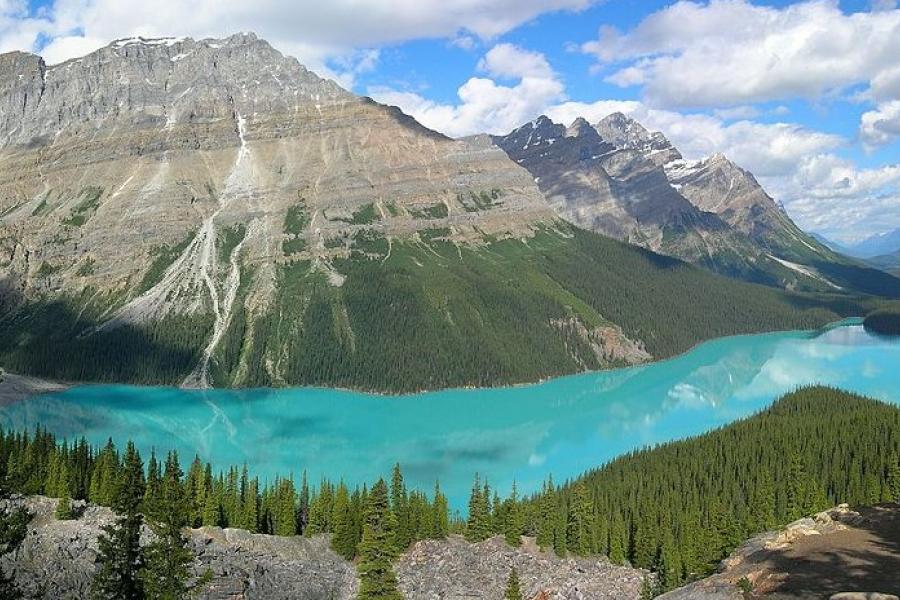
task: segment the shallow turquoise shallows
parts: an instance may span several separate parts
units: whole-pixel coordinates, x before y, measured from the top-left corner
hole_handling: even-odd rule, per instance
[[[306,470],[313,482],[323,475],[353,484],[372,481],[400,462],[410,485],[429,490],[438,478],[456,508],[464,508],[474,473],[480,473],[505,494],[516,479],[520,490],[533,491],[551,473],[557,481],[573,477],[631,449],[696,434],[756,412],[781,394],[804,384],[829,384],[900,404],[900,342],[867,334],[855,320],[817,332],[789,332],[725,338],[709,342],[678,358],[640,367],[563,377],[535,385],[495,389],[451,390],[398,397],[388,397],[327,389],[204,391],[126,386],[80,386],[61,393],[41,396],[0,409],[0,425],[5,429],[33,428],[37,423],[63,437],[85,437],[93,443],[132,438],[142,451],[177,449],[185,464],[196,454],[218,467],[246,463],[264,479]]]

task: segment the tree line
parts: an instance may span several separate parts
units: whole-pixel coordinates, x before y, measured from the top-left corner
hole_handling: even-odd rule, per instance
[[[408,488],[398,464],[387,480],[355,487],[323,480],[312,486],[305,476],[262,482],[244,467],[217,472],[196,457],[184,472],[174,451],[161,458],[152,452],[145,465],[133,443],[120,452],[112,441],[95,448],[82,439],[70,445],[47,432],[0,432],[0,483],[10,491],[59,497],[57,516],[62,519],[77,517],[74,498],[112,507],[118,518],[100,538],[101,561],[95,582],[96,598],[183,598],[204,579],[190,576],[191,558],[184,527],[221,526],[286,536],[330,534],[333,550],[356,563],[361,578],[360,599],[400,598],[392,562],[414,542],[459,533],[473,543],[501,534],[511,546],[519,546],[523,536],[533,536],[540,547],[562,556],[606,555],[611,561],[656,571],[655,593],[708,574],[719,561],[746,538],[842,502],[861,505],[900,499],[900,408],[830,388],[814,387],[792,392],[758,415],[697,437],[633,452],[581,477],[558,485],[550,478],[538,492],[522,497],[515,486],[504,496],[477,475],[472,486],[465,520],[452,516],[448,502],[438,483],[429,494]],[[143,548],[138,541],[145,522],[155,534],[154,541]],[[2,552],[4,520],[0,520],[0,548]],[[510,588],[520,584],[510,574]]]

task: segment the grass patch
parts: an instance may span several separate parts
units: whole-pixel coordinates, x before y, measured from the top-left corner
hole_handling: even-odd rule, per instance
[[[172,264],[184,251],[192,241],[196,235],[196,231],[192,231],[187,235],[183,241],[176,245],[172,246],[158,246],[151,251],[152,262],[149,268],[143,277],[136,291],[136,295],[140,295],[147,291],[160,282],[164,274]]]

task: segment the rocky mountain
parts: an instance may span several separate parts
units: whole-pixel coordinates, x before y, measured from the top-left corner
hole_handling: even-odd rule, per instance
[[[742,237],[734,234],[728,225],[717,216],[697,208],[670,185],[665,171],[659,162],[664,157],[673,157],[678,153],[663,136],[652,136],[636,123],[628,124],[612,117],[596,129],[580,118],[567,128],[543,116],[494,141],[516,162],[528,169],[551,205],[560,215],[578,226],[659,252],[704,265],[729,264],[731,269],[744,273],[754,273],[757,267],[748,258],[751,249]]]
[[[847,252],[852,256],[867,259],[878,256],[892,254],[900,251],[900,228],[891,231],[871,236],[857,243],[847,247]]]
[[[456,535],[444,540],[419,541],[400,557],[396,566],[400,588],[407,600],[461,600],[478,597],[501,598],[510,569],[516,567],[526,597],[557,600],[638,598],[645,571],[611,564],[605,557],[560,559],[551,553],[538,551],[531,538],[518,550],[507,545],[501,536],[473,545]],[[349,600],[356,597],[359,586],[354,566],[331,550],[327,535],[283,537],[250,533],[244,530],[206,527],[189,531],[189,546],[194,555],[192,577],[199,577],[208,572],[211,580],[199,589],[196,597],[205,600],[247,599],[283,600]],[[97,542],[102,526],[111,524],[115,516],[107,507],[84,506],[77,520],[59,521],[54,515],[57,499],[34,496],[2,502],[25,507],[34,515],[25,538],[17,550],[0,561],[0,566],[30,598],[53,600],[88,597],[92,579],[96,570]]]
[[[677,353],[710,336],[780,327],[816,325],[838,316],[833,309],[806,303],[802,309],[786,296],[714,278],[682,264],[581,231],[560,219],[526,168],[539,168],[541,152],[564,150],[560,160],[598,165],[577,171],[548,196],[555,206],[589,183],[583,197],[584,225],[704,264],[710,257],[759,274],[745,242],[717,215],[699,210],[670,186],[665,171],[639,150],[617,149],[583,121],[566,131],[542,122],[530,126],[543,142],[519,141],[530,158],[519,167],[488,139],[454,140],[427,129],[398,110],[355,95],[314,74],[250,33],[222,39],[122,39],[82,58],[51,66],[36,55],[16,52],[0,55],[0,361],[11,371],[67,380],[104,380],[208,386],[320,384],[392,391],[519,382],[557,374],[640,362]],[[615,219],[595,209],[594,185],[607,189]],[[753,306],[738,320],[727,309],[738,301]],[[651,290],[669,290],[663,308]],[[679,320],[665,316],[679,305]]]
[[[681,154],[661,132],[650,132],[635,120],[616,112],[592,126],[578,118],[569,129],[542,117],[494,140],[511,158],[529,170],[555,210],[566,219],[582,227],[688,261],[731,276],[792,289],[835,291],[845,288],[874,293],[898,294],[898,282],[841,256],[800,230],[750,173],[720,154],[697,162],[686,162]]]

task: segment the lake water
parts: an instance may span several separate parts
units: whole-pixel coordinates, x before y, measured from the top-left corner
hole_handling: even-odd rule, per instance
[[[313,482],[323,475],[353,484],[373,481],[399,461],[411,486],[430,490],[437,477],[456,508],[463,508],[476,471],[506,494],[515,478],[521,490],[532,491],[551,473],[557,481],[572,477],[631,449],[700,433],[748,415],[770,404],[777,396],[804,384],[825,383],[900,404],[900,341],[867,334],[856,320],[815,332],[787,332],[717,339],[671,360],[638,367],[564,377],[537,384],[511,388],[450,390],[395,397],[314,388],[204,391],[126,386],[82,386],[0,408],[0,425],[5,429],[33,428],[37,423],[61,436],[82,437],[98,445],[111,436],[119,443],[132,438],[142,451],[177,449],[185,464],[197,453],[217,467],[246,463],[265,479],[306,470]]]

